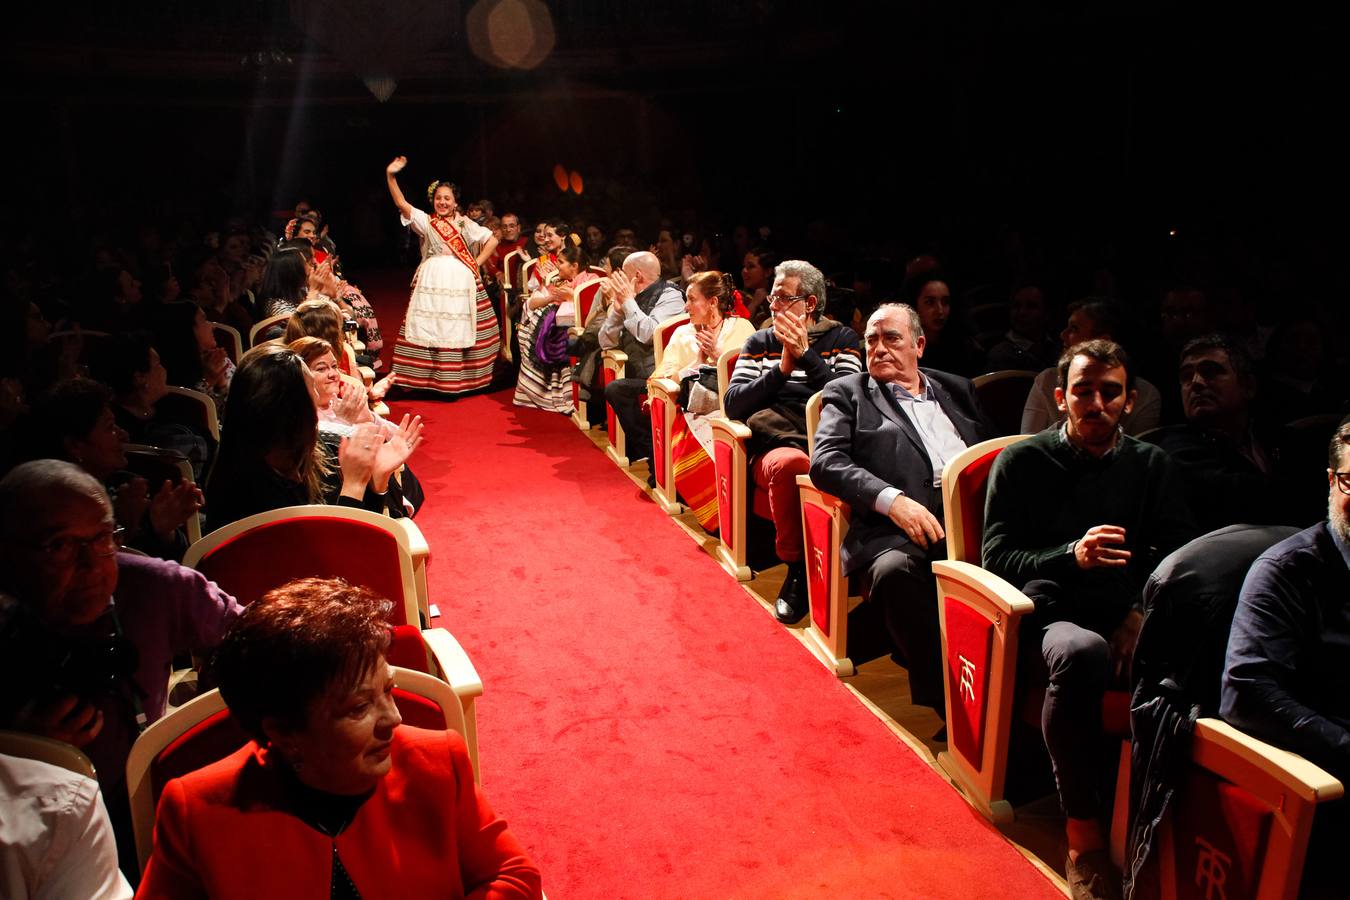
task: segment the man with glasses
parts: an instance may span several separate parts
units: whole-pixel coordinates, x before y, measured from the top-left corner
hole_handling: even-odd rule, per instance
[[[1308,758],[1344,783],[1350,782],[1350,617],[1350,418],[1342,420],[1330,443],[1328,458],[1328,518],[1270,548],[1251,568],[1243,585],[1229,638],[1220,709],[1223,718],[1247,733]],[[1344,801],[1320,806],[1304,877],[1345,890],[1340,858],[1350,841],[1350,812]]]
[[[748,447],[750,474],[757,488],[766,492],[775,532],[775,553],[789,568],[774,608],[779,622],[796,623],[807,611],[806,574],[797,475],[806,474],[810,465],[807,452],[805,403],[834,379],[861,372],[861,340],[854,330],[821,315],[826,302],[826,283],[821,271],[804,260],[787,260],[778,265],[768,300],[773,319],[748,339],[738,358],[723,402],[727,417],[744,422],[752,434]]]
[[[0,728],[34,732],[80,746],[94,763],[119,841],[124,871],[134,858],[124,784],[127,755],[138,733],[164,714],[172,659],[212,648],[242,610],[236,601],[198,573],[172,562],[122,552],[106,492],[98,481],[75,465],[55,460],[40,460],[19,465],[0,481]]]
[[[917,312],[906,304],[890,303],[881,305],[869,318],[864,336],[868,372],[837,379],[825,388],[809,474],[817,486],[845,500],[851,508],[849,531],[840,549],[844,573],[861,579],[864,602],[850,612],[848,625],[849,657],[857,664],[887,653],[908,669],[912,702],[945,714],[937,604],[930,559],[946,557],[940,474],[946,462],[966,448],[994,434],[967,378],[918,367],[926,343]]]

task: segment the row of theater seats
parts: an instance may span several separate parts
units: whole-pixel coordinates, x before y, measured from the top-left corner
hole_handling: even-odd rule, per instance
[[[182,563],[201,572],[246,606],[268,591],[299,577],[341,577],[394,601],[390,615],[393,638],[386,658],[395,669],[395,699],[405,722],[424,729],[452,729],[464,736],[477,781],[480,775],[475,702],[483,692],[482,680],[462,647],[446,629],[426,627],[435,611],[425,574],[432,555],[426,541],[412,519],[393,519],[361,509],[311,504],[273,510],[242,519],[194,541]],[[217,691],[211,690],[172,710],[138,737],[127,762],[127,783],[138,857],[143,868],[151,852],[155,812],[159,795],[169,780],[223,758],[249,741],[230,715]],[[84,774],[93,773],[87,758],[68,744],[4,732],[0,737],[0,751],[47,761]]]
[[[1015,817],[1006,795],[1010,745],[1016,718],[1039,728],[1041,697],[1025,697],[1019,709],[1015,681],[1019,624],[1035,606],[1018,588],[980,568],[985,488],[994,459],[1006,447],[1027,436],[1012,434],[971,447],[948,463],[942,474],[948,559],[934,562],[942,641],[949,747],[937,757],[942,770],[970,803],[993,823],[1004,826]],[[1342,797],[1343,786],[1326,772],[1298,756],[1252,738],[1218,719],[1202,718],[1195,725],[1187,770],[1177,781],[1181,789],[1158,830],[1161,897],[1211,896],[1212,881],[1200,876],[1216,866],[1214,853],[1227,859],[1225,897],[1295,897],[1317,804]],[[808,572],[809,612],[803,638],[816,657],[841,678],[856,673],[848,654],[849,589],[838,554],[850,520],[847,504],[814,486],[808,476],[798,476]],[[739,582],[751,579],[746,559],[747,516],[768,517],[767,500],[747,478],[749,428],[719,413],[712,417],[719,522],[718,562]],[[679,413],[677,383],[660,379],[649,385],[656,503],[673,516],[682,511],[675,489],[667,436]],[[1120,739],[1119,769],[1111,831],[1111,851],[1117,865],[1123,865],[1129,816],[1131,735],[1129,694],[1110,691],[1101,709],[1106,733]],[[983,376],[983,387],[1021,402],[1035,373],[1009,372]],[[611,409],[607,416],[607,455],[622,468],[628,465],[622,433]],[[730,350],[717,361],[719,398],[724,395],[739,352]],[[661,323],[654,340],[658,365],[665,342],[687,316]],[[624,354],[607,350],[604,365],[606,383],[623,374]],[[807,405],[808,438],[814,437],[822,401],[818,393]],[[578,328],[599,305],[577,291]],[[584,413],[577,417],[578,428],[587,429]]]

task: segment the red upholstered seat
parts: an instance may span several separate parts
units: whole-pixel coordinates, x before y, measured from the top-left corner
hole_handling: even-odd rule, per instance
[[[270,519],[238,529],[247,519],[206,536],[201,545],[192,547],[184,560],[246,605],[260,599],[267,591],[300,577],[340,577],[393,601],[390,624],[419,623],[417,596],[408,555],[382,517],[372,516],[370,521],[361,521],[338,508],[326,509],[324,515],[310,514],[307,507],[298,507],[250,518]]]
[[[156,803],[165,785],[172,779],[204,767],[229,755],[245,745],[251,738],[226,709],[220,709],[188,728],[155,756],[150,768],[153,798]]]
[[[171,779],[192,772],[234,753],[251,740],[226,708],[218,691],[212,690],[166,715],[141,734],[133,746],[127,762],[127,787],[139,861],[143,867],[151,852],[155,809],[161,792]],[[467,728],[459,700],[448,684],[423,672],[394,667],[394,698],[404,722],[418,728],[456,731],[464,735],[467,743],[473,736],[473,729]],[[469,754],[478,780],[476,751]],[[411,638],[420,644],[420,637],[404,634],[404,640]]]

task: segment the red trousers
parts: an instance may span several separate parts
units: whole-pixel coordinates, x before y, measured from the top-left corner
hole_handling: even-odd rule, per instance
[[[756,486],[767,493],[772,520],[776,529],[775,548],[777,556],[784,562],[797,562],[804,558],[799,488],[796,483],[796,475],[809,474],[810,460],[806,453],[796,448],[776,448],[751,460],[751,475]]]

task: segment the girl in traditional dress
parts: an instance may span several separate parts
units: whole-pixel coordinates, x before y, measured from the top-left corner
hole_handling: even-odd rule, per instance
[[[427,189],[433,215],[412,207],[405,198],[395,178],[408,162],[402,155],[391,162],[386,169],[388,189],[405,225],[410,225],[421,240],[422,262],[413,278],[410,304],[393,352],[393,369],[400,387],[426,389],[448,394],[458,394],[486,387],[492,379],[494,362],[500,350],[498,321],[478,270],[498,244],[491,232],[458,213],[457,187],[449,182],[436,181]]]
[[[556,323],[560,327],[574,324],[573,292],[578,287],[600,276],[582,269],[580,249],[568,243],[558,254],[556,270],[549,283],[532,292],[524,304],[519,331],[520,369],[513,404],[567,414],[573,412],[572,374],[569,364],[544,368],[536,362],[532,354],[538,328],[549,306],[557,304]]]

